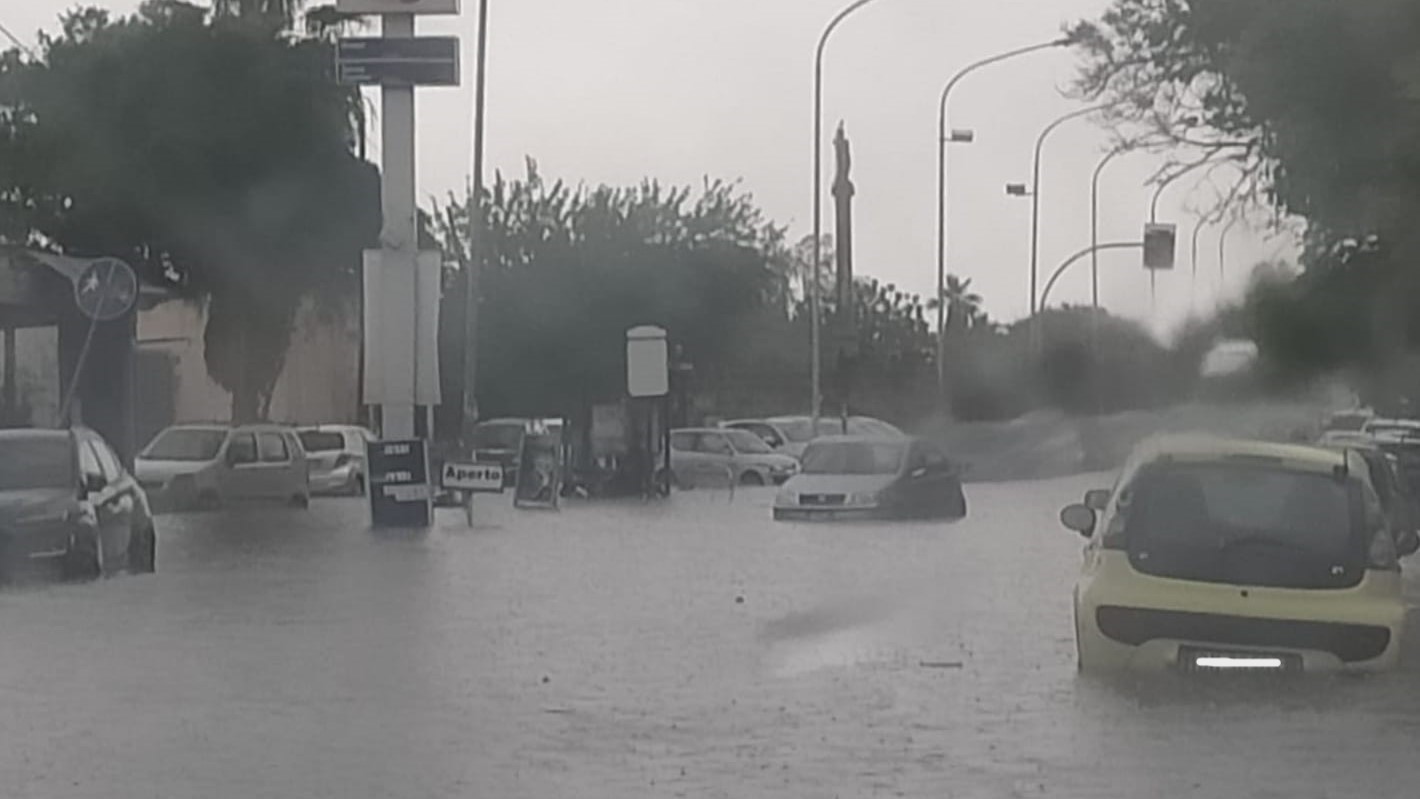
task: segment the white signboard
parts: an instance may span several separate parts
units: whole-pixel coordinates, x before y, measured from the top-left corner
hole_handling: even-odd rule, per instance
[[[501,493],[504,482],[504,475],[501,465],[482,463],[461,463],[447,462],[444,466],[440,481],[444,488],[489,493]]]
[[[337,0],[336,7],[339,12],[349,14],[369,15],[376,14],[456,14],[460,12],[459,0]]]
[[[441,252],[436,250],[420,251],[415,264],[399,263],[398,254],[366,249],[364,253],[364,311],[365,359],[363,403],[373,405],[396,404],[437,405],[441,403],[437,345],[441,274]]]
[[[667,337],[666,331],[662,328],[651,326],[640,326],[627,330],[627,378],[628,392],[631,397],[656,397],[665,395],[669,392]]]

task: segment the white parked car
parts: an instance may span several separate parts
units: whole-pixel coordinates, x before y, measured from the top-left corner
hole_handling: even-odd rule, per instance
[[[776,451],[801,458],[809,442],[823,436],[851,435],[873,437],[905,437],[905,433],[893,425],[873,417],[861,416],[849,416],[846,433],[842,419],[835,416],[821,416],[815,429],[812,418],[808,415],[794,416],[779,416],[760,419],[738,419],[721,423],[720,427],[749,431],[760,437]]]
[[[718,428],[691,428],[671,431],[671,466],[677,485],[718,484],[766,485],[783,483],[799,471],[799,461],[794,457],[776,452],[758,436],[745,430]]]
[[[334,493],[356,495],[364,495],[367,484],[367,445],[375,440],[373,433],[366,428],[350,425],[322,425],[298,429],[298,435],[305,451],[309,468],[310,489],[312,493]]]
[[[301,507],[309,506],[310,490],[306,454],[297,433],[291,428],[269,424],[235,425],[176,425],[161,431],[135,460],[135,475],[155,506],[163,509],[214,508],[231,503],[251,501],[282,501]]]

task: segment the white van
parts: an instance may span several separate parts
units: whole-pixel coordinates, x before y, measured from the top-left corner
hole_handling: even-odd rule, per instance
[[[298,435],[290,428],[268,424],[235,425],[175,425],[160,432],[136,458],[134,473],[155,507],[166,510],[195,508],[210,509],[237,502],[258,501],[286,502],[301,508],[308,507],[310,494],[307,457]]]

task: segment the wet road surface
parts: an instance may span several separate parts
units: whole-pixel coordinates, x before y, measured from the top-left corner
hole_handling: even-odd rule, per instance
[[[767,519],[773,490],[688,492],[665,505],[613,504],[515,512],[504,499],[482,498],[474,530],[452,511],[428,534],[376,536],[365,530],[359,500],[318,500],[310,512],[281,509],[161,518],[158,574],[85,584],[30,584],[0,592],[0,795],[8,797],[859,797],[1399,797],[1417,794],[1420,704],[1420,632],[1413,630],[1402,673],[1380,677],[1283,681],[1172,679],[1115,683],[1076,677],[1068,598],[1082,541],[1056,523],[1056,510],[1098,481],[1076,479],[968,487],[972,515],[964,521],[871,525],[775,524]]]

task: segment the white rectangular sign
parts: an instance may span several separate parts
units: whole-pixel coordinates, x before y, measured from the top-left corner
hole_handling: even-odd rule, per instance
[[[491,493],[501,493],[504,482],[504,475],[501,465],[482,463],[462,463],[446,462],[441,475],[441,483],[444,488]]]
[[[437,343],[440,296],[441,253],[435,250],[421,251],[412,265],[404,253],[368,250],[364,253],[364,292],[365,378],[363,403],[371,405],[398,404],[438,405],[441,401]]]
[[[367,15],[374,14],[458,14],[460,10],[459,0],[337,0],[336,5],[337,11],[347,14]]]

